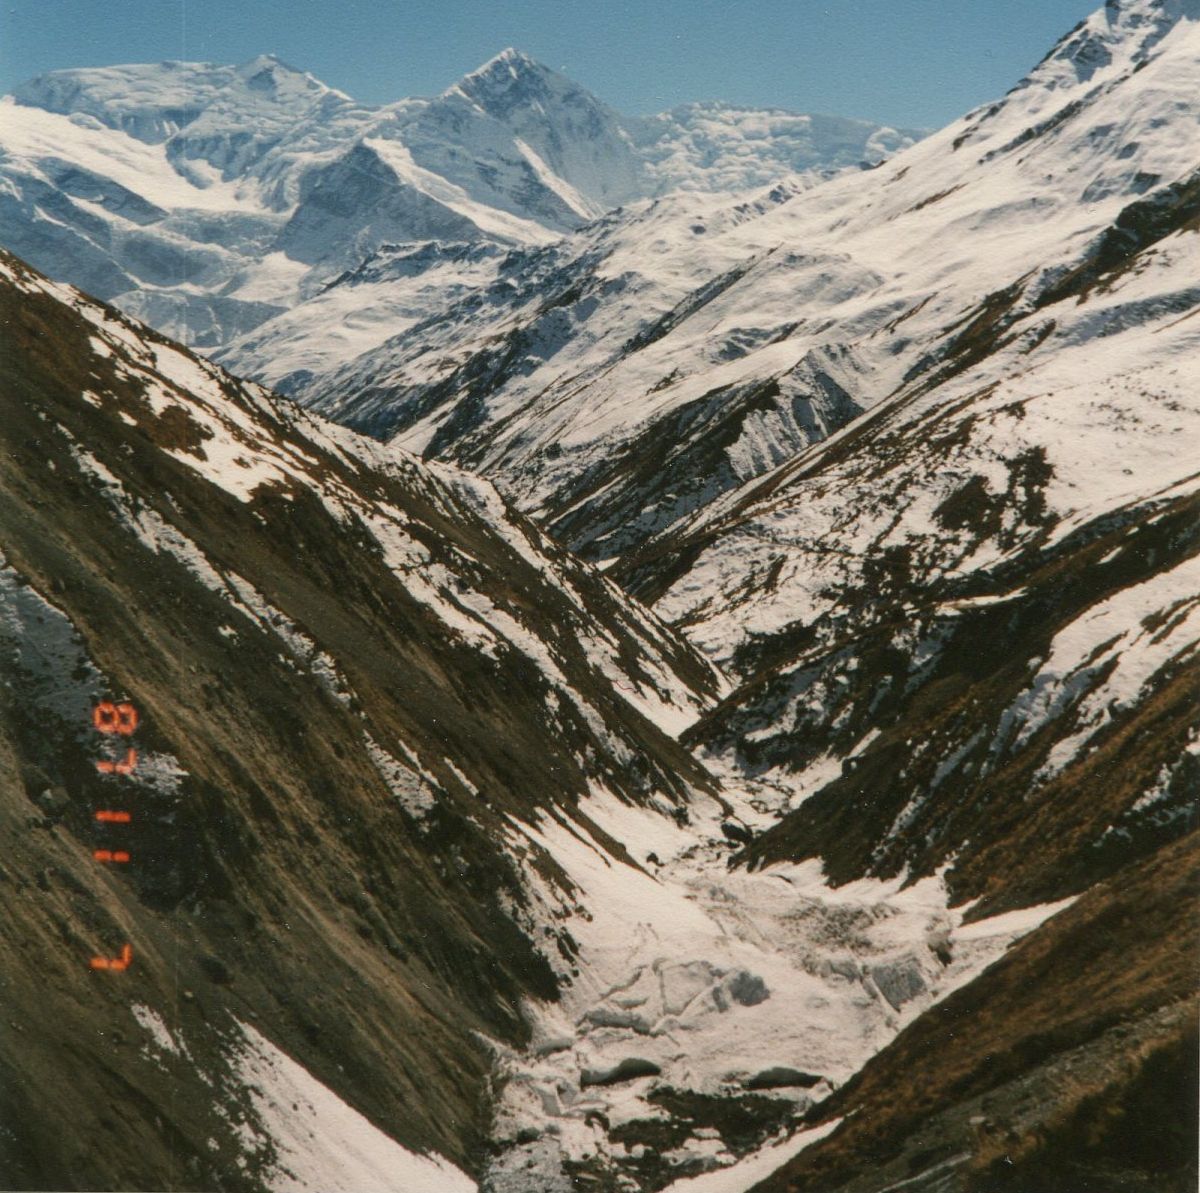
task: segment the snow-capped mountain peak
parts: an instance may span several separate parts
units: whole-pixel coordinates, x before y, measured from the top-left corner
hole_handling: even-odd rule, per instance
[[[496,120],[516,141],[518,149],[539,183],[550,185],[581,218],[592,218],[610,207],[645,194],[642,165],[634,151],[619,115],[588,91],[563,74],[546,67],[522,51],[509,47],[464,77],[433,104],[434,112],[446,106],[453,120]],[[570,192],[550,181],[550,175],[568,185]]]
[[[1057,43],[1021,86],[1038,85],[1054,89],[1103,79],[1146,60],[1152,51],[1180,20],[1200,18],[1200,2],[1196,0],[1107,0],[1104,6],[1083,20]]]
[[[782,113],[710,110],[651,121],[623,117],[572,79],[509,47],[436,97],[405,99],[382,107],[364,105],[270,53],[236,65],[166,62],[55,71],[26,82],[6,101],[0,128],[0,241],[55,277],[75,283],[192,345],[216,348],[283,312],[387,245],[444,242],[541,247],[618,206],[678,188],[724,192],[772,182],[789,173],[875,161],[912,138],[875,125]],[[779,135],[762,138],[764,123]]]
[[[258,122],[274,129],[298,119],[332,90],[315,78],[267,54],[236,66],[177,61],[54,71],[34,78],[13,91],[16,103],[64,115],[87,115],[147,143],[160,143],[175,136],[216,106],[223,121]]]
[[[510,46],[466,75],[443,94],[463,94],[490,114],[502,118],[516,108],[531,107],[546,100],[564,99],[616,115],[593,95],[565,75],[546,66],[522,51]]]
[[[552,73],[529,55],[515,47],[509,46],[467,74],[446,91],[460,90],[472,94],[492,86],[502,85],[505,80],[519,80],[524,75],[548,74]]]

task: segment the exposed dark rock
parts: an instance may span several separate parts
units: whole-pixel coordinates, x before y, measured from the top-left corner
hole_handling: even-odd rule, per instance
[[[586,1068],[581,1071],[580,1086],[607,1086],[646,1077],[660,1075],[662,1070],[657,1064],[643,1058],[629,1057],[623,1059],[615,1066],[604,1068]]]
[[[726,978],[723,984],[733,1001],[743,1006],[756,1006],[770,997],[770,992],[761,976],[740,969]]]
[[[786,1066],[773,1066],[749,1077],[744,1083],[746,1088],[752,1090],[760,1090],[797,1087],[802,1088],[811,1088],[826,1079],[824,1077]]]
[[[722,821],[721,826],[722,832],[726,838],[738,844],[749,845],[754,839],[753,831],[745,825],[730,821]]]
[[[870,976],[878,990],[894,1009],[899,1010],[901,1006],[926,992],[928,988],[920,963],[915,957],[909,956],[870,968]]]

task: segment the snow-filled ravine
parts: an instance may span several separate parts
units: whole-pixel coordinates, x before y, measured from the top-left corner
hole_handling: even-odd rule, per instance
[[[610,1173],[622,1187],[685,1193],[733,1193],[744,1190],[835,1129],[838,1121],[805,1128],[799,1116],[845,1081],[921,1012],[979,974],[1017,940],[1071,903],[1067,900],[963,924],[969,904],[951,908],[940,876],[915,882],[863,880],[833,889],[815,861],[750,871],[728,866],[732,851],[715,801],[688,826],[597,792],[580,807],[584,818],[513,822],[508,844],[518,854],[533,841],[550,851],[574,888],[571,898],[527,872],[546,925],[566,926],[579,949],[572,964],[562,965],[563,995],[557,1004],[527,1001],[522,1009],[533,1029],[530,1045],[523,1053],[496,1046],[494,1156],[480,1186],[492,1193],[570,1193],[574,1172]],[[273,1193],[473,1190],[475,1181],[441,1156],[410,1152],[358,1113],[259,1030],[241,1022],[224,1047],[234,1083],[220,1097],[244,1147],[243,1166],[253,1166]],[[147,1056],[189,1056],[188,1040],[147,1007],[131,1007]],[[630,849],[631,863],[617,862],[581,820]],[[704,1121],[704,1107],[730,1117],[731,1137]],[[670,1149],[636,1142],[638,1136],[676,1138]]]
[[[646,1163],[664,1164],[688,1190],[691,1177],[745,1163],[745,1174],[711,1188],[745,1188],[819,1136],[801,1131],[798,1116],[845,1081],[921,1012],[977,975],[1012,944],[1071,900],[963,924],[969,904],[951,908],[940,876],[915,882],[864,880],[833,889],[815,860],[752,871],[728,865],[736,846],[726,839],[715,802],[688,826],[597,793],[580,808],[596,828],[627,847],[634,864],[620,863],[576,822],[543,817],[534,825],[513,822],[512,848],[530,839],[549,851],[577,889],[570,900],[528,872],[548,925],[566,926],[580,949],[560,1004],[525,1004],[534,1034],[528,1051],[500,1056],[495,1140],[500,1150],[486,1181],[498,1193],[571,1188],[569,1171],[614,1169],[646,1188]],[[780,1101],[780,1114],[769,1135],[748,1149],[724,1138],[719,1128],[698,1125],[669,1150],[651,1157],[649,1146],[629,1141],[671,1124],[671,1105],[694,1094],[731,1105],[748,1096],[761,1114],[763,1096]],[[762,817],[747,805],[747,820]]]
[[[598,793],[582,803],[580,819],[542,817],[536,825],[513,821],[508,845],[518,854],[532,840],[550,851],[575,889],[571,898],[529,874],[547,924],[567,927],[579,951],[565,967],[560,1003],[526,1002],[522,1009],[532,1027],[531,1045],[522,1053],[496,1046],[494,1157],[479,1186],[491,1193],[570,1193],[573,1172],[611,1173],[622,1187],[686,1193],[733,1193],[745,1189],[836,1128],[837,1121],[806,1128],[799,1116],[845,1081],[921,1012],[979,974],[1011,945],[1069,904],[1071,899],[963,924],[969,904],[951,908],[940,876],[915,882],[863,880],[834,889],[814,861],[754,871],[728,867],[731,851],[715,801],[689,827]],[[244,1149],[240,1166],[254,1169],[273,1193],[383,1193],[477,1189],[472,1178],[438,1154],[417,1155],[367,1120],[258,1029],[240,1021],[222,1044],[229,1073],[206,1075]],[[131,1006],[146,1056],[191,1058],[188,1037],[148,1007]],[[590,833],[597,830],[630,847],[631,863],[618,862]],[[730,1116],[732,1135],[704,1122],[704,1106]],[[670,1149],[634,1142],[639,1135],[677,1138]],[[759,1120],[757,1135],[745,1122],[748,1112]],[[691,1105],[696,1121],[678,1110]]]

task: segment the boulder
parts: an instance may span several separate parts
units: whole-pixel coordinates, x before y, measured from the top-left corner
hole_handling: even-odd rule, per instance
[[[746,970],[738,970],[727,977],[723,984],[731,999],[742,1006],[753,1006],[761,1003],[770,997],[770,991],[761,977]]]
[[[927,984],[919,960],[911,954],[870,968],[870,975],[880,993],[894,1009],[899,1010],[901,1006],[927,991]]]
[[[664,1014],[676,1015],[683,1011],[696,996],[708,989],[723,976],[723,972],[705,961],[695,961],[686,963],[662,965],[659,970]]]
[[[633,1008],[602,1005],[588,1010],[582,1017],[584,1021],[594,1026],[625,1028],[641,1034],[649,1033],[652,1026],[644,1014]]]
[[[65,787],[56,785],[43,789],[35,800],[36,804],[45,815],[52,818],[58,819],[64,816],[71,804],[71,798]]]
[[[628,1057],[623,1059],[614,1066],[586,1068],[582,1071],[580,1083],[582,1087],[612,1085],[644,1077],[660,1075],[662,1070],[657,1064],[643,1058],[635,1057]]]

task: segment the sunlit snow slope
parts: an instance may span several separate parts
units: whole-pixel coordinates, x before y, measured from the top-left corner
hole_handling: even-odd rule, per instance
[[[623,202],[673,189],[734,190],[798,171],[824,171],[876,160],[920,134],[837,118],[697,105],[647,120],[623,118],[572,81],[510,48],[438,96],[367,107],[268,54],[238,66],[174,62],[59,71],[32,79],[0,102],[0,243],[53,276],[82,287],[186,342],[214,348],[285,310],[385,245],[451,241],[458,247],[543,245]]]
[[[417,285],[409,259],[383,254],[324,294],[234,345],[222,356],[230,365],[274,381],[340,421],[486,474],[565,542],[599,561],[622,556],[878,405],[903,402],[919,390],[949,404],[953,390],[939,388],[969,367],[981,386],[1069,350],[1101,377],[1112,361],[1112,330],[1155,311],[1184,317],[1198,301],[1185,265],[1143,278],[1122,308],[1087,285],[1089,278],[1188,222],[1195,210],[1200,76],[1196,4],[1131,2],[1109,6],[1065,41],[1012,92],[872,170],[811,187],[780,186],[746,200],[684,194],[617,213],[544,250],[516,252],[485,267],[429,260],[430,278],[446,270],[472,288],[421,318],[410,309]],[[344,311],[391,302],[399,327],[387,340],[383,320],[367,328]],[[1029,348],[992,355],[1019,318]]]

